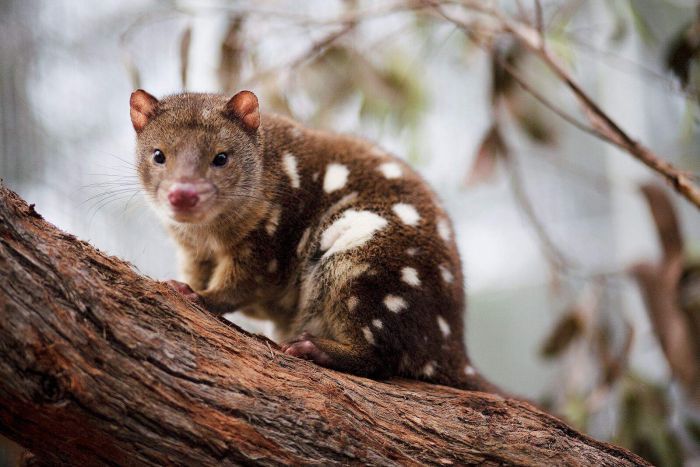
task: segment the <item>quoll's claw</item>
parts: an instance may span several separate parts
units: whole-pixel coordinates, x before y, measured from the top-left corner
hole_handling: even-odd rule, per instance
[[[165,282],[172,288],[178,292],[184,295],[192,293],[195,293],[193,289],[187,284],[176,280],[169,280]]]
[[[285,352],[294,344],[303,341],[308,341],[314,338],[312,334],[306,331],[299,335],[284,342],[280,346],[282,351]]]
[[[196,303],[200,303],[201,299],[199,295],[187,284],[179,281],[173,280],[165,281],[169,286],[189,300]]]
[[[307,338],[312,337],[309,333],[304,333],[296,340],[286,343],[281,346],[282,350],[288,355],[312,361],[319,365],[328,367],[332,362],[328,354],[320,349],[318,347],[313,341]]]

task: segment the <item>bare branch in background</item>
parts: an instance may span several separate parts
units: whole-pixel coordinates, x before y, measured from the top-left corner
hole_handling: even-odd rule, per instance
[[[540,38],[543,48],[545,45],[545,34],[542,5],[540,0],[534,0],[535,18],[535,26],[540,36]]]
[[[192,29],[191,25],[188,25],[183,32],[181,36],[180,43],[180,76],[183,90],[187,89],[188,68],[189,64],[189,57],[192,33]]]
[[[341,28],[328,34],[311,44],[306,51],[291,61],[262,71],[245,80],[243,86],[259,82],[282,71],[288,71],[293,70],[321,54],[337,40],[355,28],[357,23],[353,21],[349,21],[343,24]]]
[[[543,223],[539,218],[535,209],[528,195],[524,185],[523,178],[517,163],[512,154],[504,160],[509,173],[514,197],[518,205],[532,227],[535,233],[544,254],[554,273],[558,275],[564,270],[569,269],[573,266],[571,261],[558,247],[549,234]]]
[[[221,46],[221,54],[218,75],[221,90],[226,94],[232,94],[237,90],[243,60],[242,56],[245,49],[243,39],[241,33],[243,22],[243,15],[234,17],[230,20],[228,28]]]
[[[463,0],[459,3],[466,8],[489,16],[504,33],[510,34],[542,61],[557,78],[568,87],[578,101],[591,126],[594,135],[622,149],[664,177],[674,188],[679,193],[700,209],[700,188],[693,181],[692,175],[680,170],[631,137],[610,117],[598,105],[575,80],[573,76],[559,60],[545,49],[542,38],[536,29],[522,22],[514,21],[506,16],[499,10],[474,0]],[[442,6],[455,3],[435,0],[423,0],[423,4],[430,8],[440,16],[461,28],[470,38],[474,39],[475,33],[472,25],[457,17],[446,12]]]

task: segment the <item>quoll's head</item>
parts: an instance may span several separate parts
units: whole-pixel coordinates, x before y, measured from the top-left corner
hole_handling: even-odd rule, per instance
[[[159,100],[141,89],[131,93],[130,108],[131,120],[137,136],[137,168],[141,182],[159,214],[170,222],[208,224],[225,215],[243,215],[247,209],[252,209],[259,194],[262,172],[262,141],[258,100],[251,91],[242,91],[231,98],[213,94],[186,93],[169,96]]]

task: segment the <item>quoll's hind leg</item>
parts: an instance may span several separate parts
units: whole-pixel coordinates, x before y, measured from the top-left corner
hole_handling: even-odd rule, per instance
[[[329,339],[316,337],[305,331],[299,336],[283,344],[282,349],[286,354],[313,361],[317,364],[325,367],[362,376],[377,376],[382,368],[380,360],[375,349],[362,342],[350,344],[342,343]]]

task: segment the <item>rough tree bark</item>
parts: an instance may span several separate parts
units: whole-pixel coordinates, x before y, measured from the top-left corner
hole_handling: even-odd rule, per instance
[[[224,323],[188,303],[163,284],[138,275],[128,263],[106,255],[48,223],[14,193],[0,185],[0,432],[34,452],[43,461],[75,464],[188,465],[321,463],[434,464],[641,465],[645,461],[623,449],[594,440],[526,403],[487,394],[466,392],[413,381],[380,382],[334,372],[282,354],[274,343]]]

